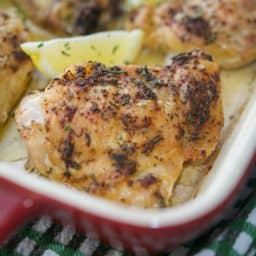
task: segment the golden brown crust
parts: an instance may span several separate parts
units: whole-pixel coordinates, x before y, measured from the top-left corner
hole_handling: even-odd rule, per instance
[[[220,95],[219,69],[209,56],[195,49],[195,51],[174,57],[172,65],[164,67],[129,66],[116,66],[108,68],[101,64],[91,62],[84,66],[69,67],[63,75],[53,80],[42,94],[38,94],[44,118],[43,125],[34,120],[30,120],[30,125],[26,125],[23,115],[27,99],[26,98],[15,115],[21,135],[27,144],[31,162],[40,174],[66,183],[93,194],[128,204],[146,207],[159,207],[169,205],[174,184],[179,176],[184,162],[190,160],[204,159],[212,153],[217,145],[223,123],[223,116]]]
[[[91,0],[87,1],[79,0],[64,0],[66,1],[58,0],[24,0],[22,1],[16,1],[17,5],[24,10],[25,14],[30,18],[37,23],[54,32],[60,34],[87,34],[96,31],[100,26],[107,25],[101,22],[102,18],[106,22],[113,18],[118,17],[120,10],[120,6],[121,0]]]
[[[187,51],[196,48],[200,48],[212,55],[220,65],[226,68],[235,68],[246,64],[256,59],[256,5],[254,0],[218,0],[214,1],[210,0],[185,0],[183,1],[175,1],[172,3],[164,3],[154,9],[152,6],[145,6],[140,9],[136,10],[130,15],[130,19],[128,23],[128,28],[143,27],[145,23],[150,25],[148,36],[146,42],[148,47],[161,49],[166,52],[170,51],[177,52]]]
[[[6,120],[10,111],[13,106],[21,96],[25,89],[31,73],[33,67],[31,62],[28,57],[24,54],[19,45],[29,39],[29,35],[27,30],[24,26],[21,19],[12,11],[4,12],[0,10],[0,75],[1,79],[0,90],[0,128]]]

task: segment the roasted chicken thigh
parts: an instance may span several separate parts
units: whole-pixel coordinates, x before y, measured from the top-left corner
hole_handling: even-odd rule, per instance
[[[225,68],[236,68],[251,62],[256,59],[256,4],[255,0],[180,0],[178,1],[166,2],[156,7],[149,5],[144,6],[135,10],[129,15],[128,28],[142,28],[149,34],[146,43],[148,47],[164,51],[178,52],[187,51],[196,48],[200,48],[211,54],[220,65]]]
[[[93,32],[97,30],[98,26],[103,26],[109,21],[113,18],[117,17],[120,12],[120,6],[121,0],[90,0],[86,1],[82,0],[64,0],[66,1],[58,0],[24,0],[20,1],[16,0],[16,5],[22,8],[27,16],[37,23],[56,33],[63,34],[87,34]]]
[[[41,175],[67,184],[89,193],[122,203],[143,207],[164,207],[169,205],[174,185],[180,175],[184,162],[194,160],[204,160],[215,150],[223,124],[223,116],[220,92],[220,75],[218,66],[210,56],[198,50],[182,54],[173,57],[172,64],[162,67],[153,67],[129,65],[107,67],[100,63],[90,62],[82,66],[73,66],[67,69],[64,74],[52,80],[44,92],[39,92],[25,97],[16,112],[16,120],[19,131],[28,148],[30,165]]]
[[[29,39],[29,34],[24,25],[22,21],[13,9],[7,12],[0,10],[0,75],[1,79],[0,88],[0,128],[4,123],[7,119],[8,115],[12,108],[17,102],[25,90],[30,77],[31,72],[33,68],[32,62],[30,60],[22,51],[19,46],[19,44],[26,41]]]

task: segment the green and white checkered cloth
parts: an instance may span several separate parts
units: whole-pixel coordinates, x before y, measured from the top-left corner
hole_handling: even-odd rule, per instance
[[[240,193],[239,198],[234,204],[227,219],[223,220],[215,227],[198,239],[190,242],[170,252],[160,254],[171,256],[242,256],[256,256],[256,166],[254,166],[251,177],[247,182],[244,190]],[[77,234],[72,226],[62,226],[52,222],[52,219],[48,216],[42,216],[23,227],[14,237],[8,241],[4,247],[0,248],[0,256],[127,256],[132,254],[125,252],[119,251],[107,245],[83,235]]]

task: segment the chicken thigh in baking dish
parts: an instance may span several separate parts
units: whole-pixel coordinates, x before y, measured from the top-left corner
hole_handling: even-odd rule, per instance
[[[30,78],[30,74],[33,68],[32,64],[30,60],[22,51],[19,46],[23,42],[27,41],[29,38],[29,34],[24,25],[22,21],[12,9],[6,12],[0,10],[0,76],[1,80],[0,87],[0,129],[7,119],[9,113],[18,100],[24,92],[26,88],[28,82]]]
[[[87,34],[92,32],[96,30],[98,26],[103,25],[109,21],[113,18],[119,16],[120,10],[120,5],[122,0],[90,0],[86,1],[82,0],[64,0],[66,1],[58,0],[26,0],[20,1],[16,0],[16,5],[23,9],[26,15],[34,21],[47,28],[54,32],[61,34]]]
[[[174,185],[182,170],[183,163],[190,160],[204,160],[215,150],[223,124],[223,116],[220,92],[220,77],[218,65],[214,62],[210,56],[198,50],[194,51],[174,57],[171,65],[162,67],[153,67],[129,65],[107,67],[100,63],[90,62],[82,66],[73,66],[67,69],[64,74],[52,80],[44,92],[39,92],[25,97],[16,112],[16,120],[19,131],[28,148],[30,164],[41,175],[73,186],[83,191],[109,199],[131,205],[146,207],[161,207],[169,205]]]
[[[225,68],[236,68],[251,62],[256,59],[256,4],[255,0],[178,0],[180,1],[165,2],[156,7],[148,5],[134,10],[129,16],[128,28],[142,28],[148,33],[148,37],[146,41],[148,47],[159,49],[165,52],[178,52],[187,51],[196,48],[200,48],[211,54],[220,65]]]

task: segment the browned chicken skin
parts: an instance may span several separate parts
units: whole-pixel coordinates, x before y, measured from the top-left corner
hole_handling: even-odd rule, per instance
[[[23,100],[16,113],[16,119],[21,136],[27,144],[31,166],[36,169],[39,174],[71,185],[81,190],[112,200],[142,207],[163,207],[169,205],[174,185],[182,170],[183,163],[190,160],[199,160],[206,159],[214,150],[217,145],[223,123],[223,117],[220,93],[220,81],[218,65],[207,55],[198,50],[174,57],[171,65],[163,67],[132,66],[115,66],[109,68],[99,63],[90,62],[84,66],[76,66],[68,68],[62,76],[54,79],[44,91],[27,97]]]
[[[24,92],[28,83],[33,67],[32,63],[28,57],[23,53],[20,47],[20,44],[28,40],[29,40],[29,34],[27,30],[22,21],[15,11],[10,9],[9,11],[4,11],[0,10],[0,75],[1,79],[0,86],[0,129],[4,123],[5,123],[12,108],[17,102]]]
[[[24,0],[20,1],[16,0],[17,6],[23,9],[25,14],[34,21],[39,24],[56,33],[61,34],[87,34],[93,32],[97,30],[99,26],[104,26],[112,18],[119,16],[120,12],[120,8],[121,0],[90,0],[86,1],[82,0],[64,0],[66,1],[58,0]]]
[[[196,48],[200,48],[211,54],[220,65],[225,68],[236,68],[251,62],[256,59],[256,0],[251,0],[178,0],[180,1],[166,2],[156,7],[148,5],[134,10],[129,17],[128,28],[142,28],[149,34],[146,43],[148,47],[162,50],[165,52],[178,52],[187,51]]]

